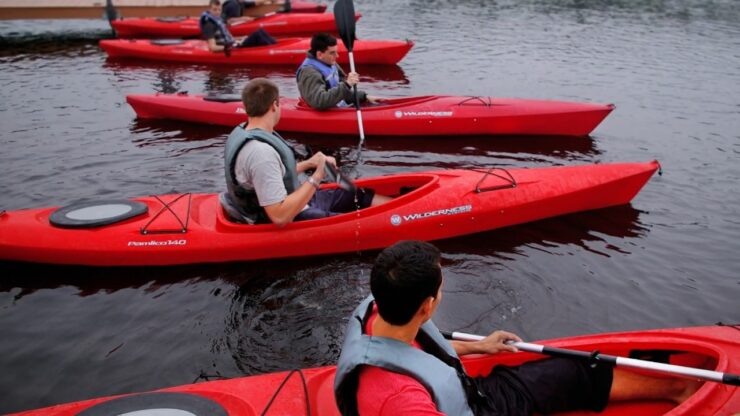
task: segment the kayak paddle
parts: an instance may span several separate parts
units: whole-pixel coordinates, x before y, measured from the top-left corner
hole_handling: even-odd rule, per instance
[[[118,12],[114,6],[112,0],[106,0],[105,11],[105,15],[106,19],[110,22],[118,18]]]
[[[593,363],[605,363],[617,367],[623,367],[640,369],[709,381],[732,385],[740,386],[740,375],[676,365],[623,357],[602,354],[597,351],[591,352],[558,348],[537,344],[522,342],[508,341],[507,344],[515,347],[520,350],[546,355],[586,360]],[[478,341],[486,338],[478,335],[456,332],[442,332],[443,336],[448,339],[464,341]]]
[[[353,55],[353,45],[356,38],[355,33],[355,13],[352,0],[339,0],[335,3],[334,10],[335,22],[340,36],[344,44],[348,51],[351,72],[355,72],[355,67]],[[357,90],[357,86],[353,86],[355,106],[357,111],[357,115],[360,137],[360,147],[364,142],[365,136]]]

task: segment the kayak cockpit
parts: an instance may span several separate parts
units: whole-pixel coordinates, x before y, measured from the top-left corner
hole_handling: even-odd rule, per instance
[[[361,107],[363,111],[388,110],[402,107],[415,106],[438,98],[438,96],[412,96],[410,97],[393,98],[385,99],[377,103],[369,104],[363,104]],[[317,111],[306,103],[303,99],[299,99],[295,107],[297,110],[310,111]],[[355,107],[351,106],[345,107],[337,107],[326,110],[323,112],[348,111],[356,111]]]
[[[355,183],[359,187],[369,188],[374,190],[376,194],[394,197],[392,201],[382,205],[374,206],[343,214],[319,219],[294,222],[288,225],[283,229],[297,229],[328,225],[356,220],[359,217],[366,217],[379,214],[403,205],[412,203],[433,191],[440,180],[437,175],[425,174],[413,174],[409,175],[398,175],[359,180]],[[234,214],[230,214],[227,208],[220,204],[217,216],[217,225],[233,230],[244,231],[246,227],[256,230],[263,230],[268,227],[274,229],[274,224],[246,224],[234,220]],[[322,186],[322,189],[331,189],[337,185],[332,184]]]
[[[598,350],[602,354],[626,357],[715,371],[726,371],[727,353],[718,346],[702,342],[694,342],[690,339],[677,337],[673,339],[659,339],[648,343],[633,339],[626,343],[624,339],[594,344],[578,345],[576,349],[586,351]],[[714,414],[713,412],[703,413],[701,409],[705,409],[708,402],[715,401],[724,401],[722,396],[726,394],[726,388],[719,383],[706,382],[687,400],[680,405],[668,400],[635,400],[611,402],[598,416],[654,416],[663,415],[674,410],[680,410],[677,414],[685,415],[702,414]],[[463,360],[467,373],[473,376],[488,374],[495,365],[519,365],[525,362],[543,359],[542,355],[521,352],[516,354],[505,354],[493,359],[489,356],[481,356]],[[623,370],[657,377],[666,378],[674,376],[634,369]],[[597,414],[589,411],[558,412],[557,415],[578,416],[593,415]]]

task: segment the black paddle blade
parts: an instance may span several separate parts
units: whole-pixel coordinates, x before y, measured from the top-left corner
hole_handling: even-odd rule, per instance
[[[105,16],[109,22],[110,22],[117,19],[118,17],[118,12],[114,6],[112,0],[108,0],[106,1],[105,12]]]
[[[334,6],[334,13],[336,26],[340,36],[345,46],[349,52],[352,52],[353,44],[356,38],[355,33],[355,15],[354,6],[352,0],[338,0]]]

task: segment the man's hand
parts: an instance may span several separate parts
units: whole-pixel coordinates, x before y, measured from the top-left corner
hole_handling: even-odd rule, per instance
[[[349,87],[353,87],[359,83],[359,74],[355,72],[350,72],[345,80],[345,81]]]
[[[504,331],[496,331],[491,334],[482,340],[476,342],[480,345],[476,346],[480,349],[480,353],[489,354],[494,354],[502,351],[515,352],[519,351],[514,346],[508,345],[504,342],[511,340],[521,342],[522,340],[516,335],[512,333]]]
[[[385,98],[375,96],[367,95],[366,98],[368,102],[374,104],[385,101]]]
[[[519,351],[514,346],[508,345],[504,342],[511,340],[521,342],[522,340],[516,335],[512,333],[504,331],[496,331],[479,341],[452,341],[451,344],[459,356],[470,354],[494,354],[502,351],[515,352]]]
[[[337,166],[335,158],[331,156],[327,156],[320,152],[316,152],[313,156],[304,162],[307,166],[306,170],[310,169],[314,169],[314,174],[312,175],[316,181],[324,180],[322,179],[326,176],[325,166],[327,162],[336,168]]]

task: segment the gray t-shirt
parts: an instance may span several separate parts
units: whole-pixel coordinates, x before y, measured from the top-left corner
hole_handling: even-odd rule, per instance
[[[278,153],[273,147],[266,143],[256,140],[250,140],[241,150],[237,158],[235,168],[236,180],[246,188],[255,190],[260,206],[264,207],[282,202],[288,195],[283,180],[286,171]]]

